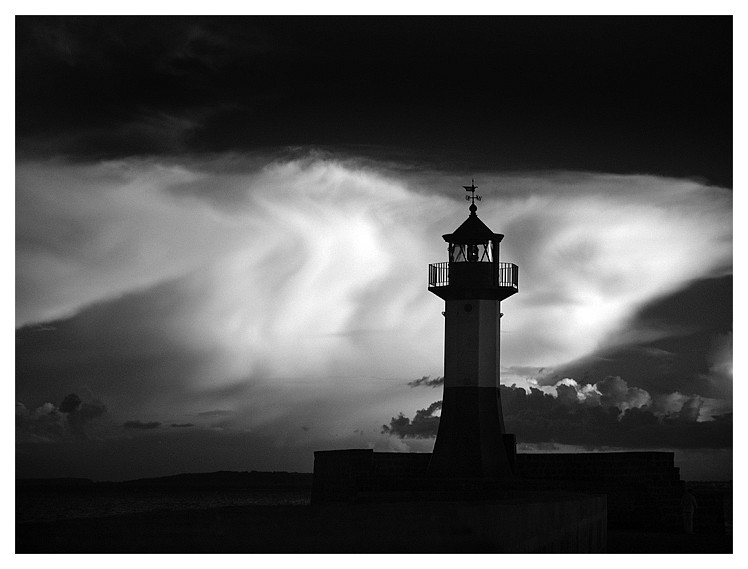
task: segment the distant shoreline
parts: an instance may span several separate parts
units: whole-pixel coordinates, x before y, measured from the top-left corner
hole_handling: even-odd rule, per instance
[[[17,491],[22,490],[50,488],[58,489],[95,487],[120,488],[146,487],[153,488],[311,488],[313,473],[304,473],[280,471],[217,471],[209,473],[185,473],[160,477],[144,478],[120,481],[96,481],[85,478],[18,478],[15,482]]]
[[[163,488],[169,487],[200,488],[214,487],[251,488],[285,487],[290,488],[311,488],[314,473],[305,473],[281,471],[216,471],[208,473],[184,473],[159,477],[142,478],[119,481],[97,481],[86,478],[64,477],[54,478],[17,478],[15,482],[17,490],[36,489],[47,487],[54,488],[116,487],[140,487]],[[685,482],[687,486],[697,488],[732,489],[733,480],[698,480]]]

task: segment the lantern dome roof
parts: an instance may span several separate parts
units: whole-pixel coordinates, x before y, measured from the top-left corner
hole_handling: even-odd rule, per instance
[[[478,217],[476,213],[477,208],[474,204],[470,206],[471,212],[469,216],[453,233],[443,235],[443,239],[450,243],[470,244],[485,243],[491,240],[501,241],[504,235],[495,233],[484,224]]]

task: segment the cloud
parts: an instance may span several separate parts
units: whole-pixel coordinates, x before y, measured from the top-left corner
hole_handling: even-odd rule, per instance
[[[733,333],[731,331],[723,334],[717,334],[713,339],[711,350],[708,356],[709,370],[706,376],[707,381],[714,387],[715,391],[725,397],[732,397],[733,375]]]
[[[64,415],[51,403],[47,402],[32,411],[28,410],[23,403],[16,402],[15,422],[16,426],[16,440],[23,442],[51,442],[62,438],[65,434],[65,428]]]
[[[64,413],[71,413],[75,412],[80,409],[82,404],[82,400],[75,394],[70,394],[65,397],[59,407],[59,410]]]
[[[378,356],[408,347],[414,365],[405,370],[399,357],[398,376],[439,357],[440,329],[438,302],[422,290],[426,264],[444,259],[440,235],[463,220],[460,210],[445,194],[460,185],[447,174],[429,193],[422,193],[423,177],[389,171],[386,165],[310,157],[289,161],[257,156],[198,161],[134,160],[88,165],[24,162],[17,167],[18,325],[46,321],[76,313],[85,306],[179,279],[192,306],[179,306],[178,318],[163,323],[197,344],[215,343],[227,350],[223,373],[270,365],[286,376],[310,369],[360,374],[368,366],[385,367],[389,359]],[[624,332],[633,309],[702,276],[729,269],[731,261],[730,193],[697,183],[656,177],[570,174],[486,175],[484,187],[502,187],[502,193],[484,200],[479,214],[491,227],[506,234],[501,257],[522,266],[521,293],[506,303],[502,342],[507,365],[551,365],[581,357],[606,342],[619,344],[630,339]],[[306,300],[306,290],[314,290],[317,300],[312,306]],[[304,364],[277,354],[294,352]],[[252,343],[251,358],[243,347]],[[656,251],[669,251],[661,260]]]
[[[155,429],[161,426],[161,423],[157,421],[148,422],[144,422],[137,420],[132,420],[130,421],[126,421],[123,425],[124,428],[129,429],[146,430]]]
[[[624,411],[628,409],[642,407],[651,403],[651,397],[647,391],[637,388],[628,386],[626,381],[617,376],[610,376],[595,384],[595,388],[600,395],[600,405],[607,407],[614,406]]]
[[[444,376],[437,377],[433,379],[429,376],[422,376],[420,379],[414,380],[407,384],[411,387],[417,387],[422,386],[435,388],[444,384]]]
[[[72,393],[65,397],[58,407],[48,401],[33,411],[29,411],[22,402],[16,402],[16,436],[18,441],[37,442],[51,442],[63,440],[70,438],[83,439],[87,438],[86,426],[94,419],[101,416],[107,412],[106,406],[98,400],[84,401],[77,395]]]
[[[17,396],[20,401],[44,401],[40,393],[78,391],[82,376],[105,388],[104,399],[117,402],[117,426],[132,417],[190,416],[229,409],[234,413],[224,429],[268,429],[281,445],[291,445],[303,425],[313,425],[320,449],[365,425],[373,433],[366,443],[415,448],[429,440],[379,436],[382,419],[404,408],[428,410],[422,387],[437,385],[443,359],[443,304],[425,290],[426,264],[444,260],[443,233],[461,224],[468,212],[453,196],[462,183],[455,175],[404,169],[380,163],[307,154],[292,159],[255,155],[198,160],[183,158],[70,164],[57,160],[20,162],[17,168]],[[567,412],[578,402],[596,409],[603,394],[619,414],[644,406],[646,397],[675,392],[701,397],[698,419],[728,414],[727,397],[697,389],[677,375],[667,388],[656,389],[650,384],[594,386],[606,377],[640,377],[615,370],[585,378],[584,373],[543,376],[563,363],[631,340],[632,314],[707,275],[729,271],[731,260],[730,192],[694,182],[657,177],[562,174],[487,175],[479,215],[492,228],[505,234],[501,258],[521,265],[521,293],[502,303],[502,361],[524,385],[551,394]],[[411,431],[426,433],[438,417],[420,416],[418,421],[403,417]],[[682,340],[682,329],[648,326],[666,339]],[[715,347],[712,368],[724,371],[725,351]],[[672,345],[646,356],[661,365]],[[579,386],[557,382],[577,377]]]
[[[572,379],[565,379],[545,391],[532,387],[528,390],[515,386],[501,386],[501,400],[507,432],[515,434],[520,442],[534,446],[552,444],[580,445],[588,448],[616,447],[627,448],[730,448],[732,444],[732,414],[714,415],[705,420],[701,420],[702,397],[687,396],[677,393],[653,399],[645,390],[629,386],[621,377],[608,377],[594,385],[580,385]],[[382,428],[382,433],[403,438],[421,438],[436,437],[440,417],[434,415],[434,411],[441,408],[442,401],[437,401],[425,409],[419,410],[412,421],[401,413]]]
[[[389,434],[397,436],[401,438],[428,438],[436,436],[436,432],[438,428],[439,417],[434,414],[442,409],[442,401],[436,401],[424,409],[418,410],[412,421],[400,413],[397,418],[392,418],[389,425],[382,425],[382,434]]]
[[[61,412],[66,414],[67,423],[71,432],[78,437],[86,437],[85,426],[92,420],[106,413],[107,409],[105,405],[99,401],[83,401],[75,394],[69,394],[62,402],[59,408]]]
[[[221,409],[211,410],[197,413],[197,415],[206,417],[227,416],[235,414],[233,411]]]
[[[170,426],[174,428],[184,428],[193,427],[196,425],[192,423],[172,423]]]
[[[697,393],[707,398],[728,399],[732,398],[731,349],[732,307],[733,285],[731,275],[695,281],[672,294],[655,299],[636,311],[612,340],[603,339],[597,349],[579,359],[542,369],[515,366],[502,369],[502,378],[506,384],[516,383],[527,388],[527,379],[532,378],[542,385],[553,385],[563,377],[577,377],[584,383],[594,383],[607,376],[634,378],[637,386],[653,393],[667,393],[675,391]],[[714,365],[719,360],[725,365]]]
[[[216,23],[159,19],[138,22],[105,20],[95,18],[47,20],[28,18],[19,22],[18,67],[24,78],[19,94],[19,126],[17,141],[20,154],[83,156],[90,157],[156,154],[187,151],[212,135],[205,128],[228,113],[241,114],[268,90],[268,83],[251,81],[238,93],[234,90],[244,83],[235,84],[230,95],[216,87],[216,76],[226,71],[245,78],[256,61],[267,53],[267,35],[257,32],[251,23],[225,23],[216,29]],[[122,85],[152,85],[155,80],[157,88],[121,89]],[[97,100],[96,106],[87,105],[84,113],[80,112],[82,100]],[[68,96],[63,99],[55,96],[63,84]],[[69,73],[75,73],[74,89],[69,82]]]

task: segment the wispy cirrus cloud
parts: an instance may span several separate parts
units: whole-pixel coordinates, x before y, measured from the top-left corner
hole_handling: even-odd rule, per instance
[[[460,223],[464,215],[444,194],[453,191],[449,175],[426,194],[416,174],[403,175],[333,160],[258,163],[237,158],[222,172],[219,163],[118,162],[93,166],[29,163],[18,167],[17,242],[18,325],[44,321],[76,313],[82,306],[177,278],[189,278],[189,289],[202,296],[191,316],[205,322],[207,334],[253,342],[255,353],[269,355],[292,337],[309,362],[319,362],[319,352],[354,354],[340,341],[357,333],[409,329],[397,339],[409,342],[417,330],[436,343],[439,326],[432,326],[435,301],[423,292],[425,265],[444,258],[439,235]],[[521,294],[506,302],[504,360],[515,365],[541,365],[572,359],[594,350],[601,341],[627,342],[625,322],[638,307],[695,279],[731,271],[731,192],[688,181],[642,176],[552,174],[502,177],[486,175],[484,186],[500,188],[500,193],[486,197],[478,213],[491,227],[506,234],[502,256],[522,266]],[[313,307],[305,301],[305,290],[314,290],[318,300]],[[253,295],[239,295],[240,290],[253,289]]]

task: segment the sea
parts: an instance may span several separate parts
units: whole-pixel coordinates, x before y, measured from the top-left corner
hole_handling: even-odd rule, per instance
[[[49,522],[82,518],[95,518],[145,512],[188,510],[200,510],[230,506],[269,505],[306,506],[310,504],[311,490],[307,488],[297,489],[246,489],[236,488],[214,489],[182,489],[165,491],[158,489],[108,489],[76,488],[56,489],[30,489],[16,492],[15,501],[16,523]]]

